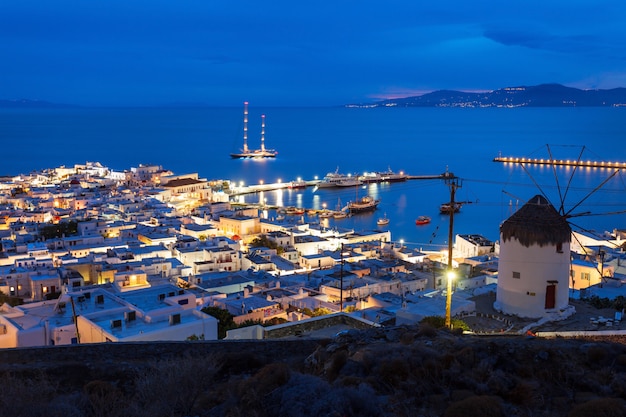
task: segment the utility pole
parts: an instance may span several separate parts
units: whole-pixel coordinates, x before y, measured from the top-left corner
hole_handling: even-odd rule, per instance
[[[453,247],[453,227],[455,207],[455,195],[456,189],[461,187],[460,179],[452,175],[445,179],[445,183],[450,187],[450,200],[449,213],[450,219],[449,223],[448,244],[448,265],[446,274],[447,282],[446,305],[445,327],[451,328],[451,311],[452,289],[453,271],[452,267]]]
[[[343,268],[344,264],[343,257],[344,244],[342,243],[341,242],[340,255],[340,312],[343,312]]]

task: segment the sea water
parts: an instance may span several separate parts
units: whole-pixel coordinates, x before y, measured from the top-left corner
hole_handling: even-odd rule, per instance
[[[460,178],[454,200],[465,202],[460,213],[454,216],[454,234],[480,234],[494,241],[498,239],[500,223],[536,194],[545,194],[558,210],[563,207],[575,229],[602,231],[626,227],[626,183],[623,173],[613,169],[581,169],[526,165],[510,165],[492,162],[497,155],[523,157],[626,162],[626,108],[372,108],[366,109],[335,107],[313,108],[256,108],[252,102],[249,107],[248,146],[254,149],[261,146],[261,114],[266,114],[265,147],[278,150],[277,158],[260,160],[231,159],[230,153],[241,149],[243,138],[243,108],[118,108],[0,109],[0,135],[2,146],[0,175],[11,175],[78,163],[98,162],[117,170],[128,170],[141,164],[156,164],[177,174],[198,173],[201,178],[230,180],[234,184],[286,182],[297,179],[320,179],[329,172],[360,174],[366,171],[402,171],[410,175],[438,175],[448,171]],[[330,209],[367,194],[382,200],[377,211],[329,221],[329,227],[363,230],[377,229],[376,220],[386,214],[393,240],[424,249],[447,244],[450,218],[439,213],[439,205],[450,200],[451,188],[443,179],[365,185],[347,189],[297,189],[246,195],[237,201]],[[433,218],[429,225],[417,226],[414,221],[420,214]]]

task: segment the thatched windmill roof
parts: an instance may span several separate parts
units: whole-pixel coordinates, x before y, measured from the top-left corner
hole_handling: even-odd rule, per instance
[[[531,199],[514,214],[502,223],[500,230],[503,241],[507,241],[514,237],[524,246],[528,247],[534,244],[541,246],[569,242],[571,238],[571,228],[565,218],[559,214],[555,208],[548,202],[546,198],[540,195],[537,195]]]

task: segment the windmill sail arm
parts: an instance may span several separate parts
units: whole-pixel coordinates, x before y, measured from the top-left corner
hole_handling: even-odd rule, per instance
[[[568,211],[568,212],[564,215],[569,216],[571,212],[577,208],[579,206],[588,198],[594,193],[600,189],[610,180],[621,171],[617,169],[608,177],[590,192],[581,200]]]

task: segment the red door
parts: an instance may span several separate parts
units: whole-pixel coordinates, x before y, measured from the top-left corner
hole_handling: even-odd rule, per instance
[[[547,286],[546,291],[545,305],[545,309],[551,309],[555,308],[556,287],[557,286],[552,284]]]

